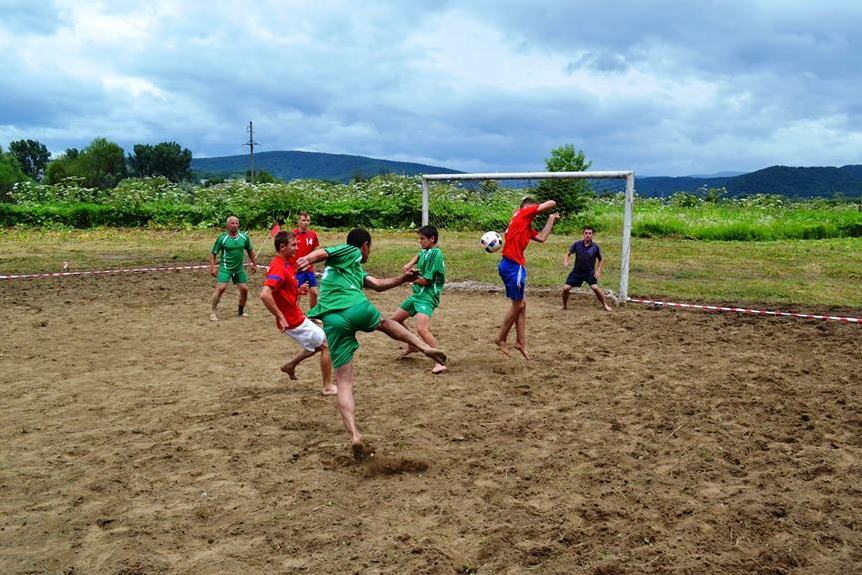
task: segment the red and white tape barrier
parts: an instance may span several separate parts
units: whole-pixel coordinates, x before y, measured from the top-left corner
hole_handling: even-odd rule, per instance
[[[110,269],[108,270],[91,270],[55,272],[48,272],[28,274],[0,274],[0,281],[6,280],[56,278],[65,277],[97,275],[114,275],[126,273],[160,272],[202,269],[209,269],[209,264],[199,264],[198,265],[164,266]],[[267,266],[258,264],[257,268],[268,269]],[[245,264],[249,266],[252,264]]]
[[[681,303],[628,297],[627,301],[649,305],[676,307],[686,309],[695,309],[713,311],[730,312],[734,312],[752,315],[765,316],[790,317],[796,318],[839,321],[839,322],[848,323],[862,324],[862,318],[809,314],[789,312],[782,312],[759,309],[710,305]]]

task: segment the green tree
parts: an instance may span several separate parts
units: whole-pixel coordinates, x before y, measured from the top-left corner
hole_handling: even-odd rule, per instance
[[[111,142],[104,138],[96,138],[73,160],[75,175],[82,175],[84,185],[93,188],[107,189],[115,187],[118,182],[127,176],[127,171],[124,151],[118,144]]]
[[[541,181],[536,191],[537,199],[542,202],[553,198],[557,203],[557,209],[563,214],[576,214],[584,211],[595,196],[588,181],[579,179],[575,180],[552,179]],[[550,172],[574,172],[587,171],[593,163],[587,160],[583,151],[575,148],[572,144],[566,144],[551,151],[551,157],[545,159],[546,170]]]
[[[254,184],[271,183],[277,183],[282,182],[270,173],[264,170],[260,170],[255,172]],[[246,170],[245,179],[247,182],[251,182],[251,174],[250,170]]]
[[[24,173],[34,180],[40,181],[42,178],[51,155],[44,144],[34,140],[22,140],[14,141],[9,144],[10,153],[16,158]]]
[[[192,176],[190,168],[192,157],[191,151],[183,148],[176,142],[162,142],[154,146],[138,144],[134,146],[134,155],[128,155],[128,162],[133,174],[139,177],[156,176],[163,176],[174,182],[189,180]]]
[[[19,182],[26,181],[28,178],[22,169],[14,155],[10,153],[5,153],[0,146],[0,201],[8,202],[11,199],[9,195],[14,184]]]
[[[79,150],[75,148],[68,148],[65,152],[48,163],[45,172],[44,182],[48,184],[59,184],[68,178],[79,175],[77,167],[76,161],[80,154]]]

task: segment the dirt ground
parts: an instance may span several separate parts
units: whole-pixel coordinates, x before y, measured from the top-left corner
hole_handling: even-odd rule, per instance
[[[450,356],[450,373],[432,377],[427,359],[398,360],[398,346],[381,333],[363,334],[356,364],[358,422],[378,454],[367,464],[355,466],[332,398],[319,397],[316,359],[299,366],[300,382],[291,382],[277,368],[297,348],[277,331],[256,296],[261,276],[255,277],[250,318],[235,318],[236,291],[231,287],[222,302],[222,322],[207,321],[211,278],[199,271],[0,283],[0,320],[5,327],[0,353],[0,574],[422,573],[427,574],[811,574],[862,573],[862,329],[858,325],[649,309],[634,305],[605,315],[589,297],[576,297],[564,313],[556,296],[529,297],[528,331],[534,361],[502,357],[492,342],[507,303],[500,293],[447,293],[431,325]],[[371,295],[384,314],[395,310],[405,290]]]

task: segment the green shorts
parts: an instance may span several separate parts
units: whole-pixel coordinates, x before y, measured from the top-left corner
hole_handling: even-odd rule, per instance
[[[408,312],[411,317],[416,315],[417,313],[425,315],[430,318],[436,308],[431,302],[425,299],[422,299],[415,295],[410,295],[400,306],[400,308]]]
[[[380,312],[368,301],[364,301],[346,309],[329,312],[321,317],[331,356],[333,367],[338,368],[352,361],[354,353],[360,346],[355,336],[357,331],[370,332],[376,330],[381,321]]]
[[[234,284],[243,284],[248,283],[248,275],[244,267],[235,271],[219,268],[217,279],[217,283],[227,283],[232,280]]]

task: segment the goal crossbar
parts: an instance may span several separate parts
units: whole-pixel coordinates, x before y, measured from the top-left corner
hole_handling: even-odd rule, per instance
[[[429,181],[486,180],[525,180],[558,179],[626,179],[626,195],[624,211],[624,224],[621,261],[619,295],[618,300],[620,305],[625,305],[627,300],[630,252],[630,243],[634,194],[634,171],[562,172],[481,173],[449,174],[422,174],[422,224],[426,226],[429,222]]]

